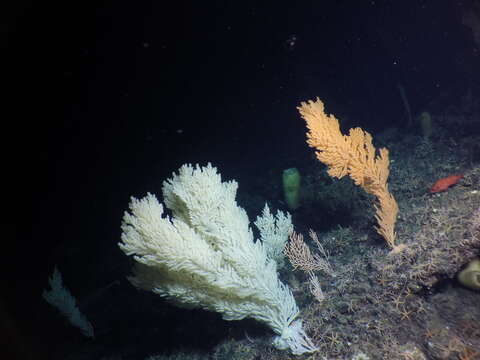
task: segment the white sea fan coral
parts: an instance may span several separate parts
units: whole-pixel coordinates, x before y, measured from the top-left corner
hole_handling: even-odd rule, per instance
[[[262,215],[257,217],[255,224],[260,232],[260,238],[265,247],[269,257],[276,261],[279,269],[283,268],[285,262],[284,249],[293,230],[293,226],[291,220],[291,214],[280,211],[274,216],[271,212],[267,204],[266,204],[263,210]]]
[[[184,306],[197,307],[219,312],[225,320],[237,320],[250,317],[265,323],[277,334],[273,344],[280,349],[290,349],[295,355],[317,350],[303,330],[301,321],[297,319],[299,311],[290,289],[278,279],[275,261],[269,257],[262,242],[254,241],[246,212],[236,204],[235,197],[238,185],[235,181],[223,182],[215,168],[209,164],[205,167],[185,165],[170,179],[163,183],[163,194],[165,206],[172,211],[173,217],[165,216],[163,206],[152,193],[140,200],[131,198],[130,213],[126,212],[123,219],[121,249],[128,255],[133,255],[138,264],[135,271],[135,276],[130,279],[135,286],[154,292]]]

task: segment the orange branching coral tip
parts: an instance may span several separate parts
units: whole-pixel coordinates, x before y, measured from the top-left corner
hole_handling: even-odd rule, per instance
[[[360,128],[351,128],[348,135],[341,134],[339,121],[332,115],[325,114],[323,102],[317,97],[316,101],[302,102],[298,109],[307,126],[307,143],[317,150],[316,155],[319,161],[328,166],[328,174],[332,177],[341,178],[347,174],[353,180],[355,184],[360,186],[368,193],[375,195],[377,199],[376,209],[377,231],[386,241],[389,246],[396,252],[402,250],[403,246],[394,244],[396,235],[394,229],[398,211],[398,206],[392,194],[388,191],[389,161],[389,153],[387,148],[380,148],[378,155],[372,143],[372,135]]]

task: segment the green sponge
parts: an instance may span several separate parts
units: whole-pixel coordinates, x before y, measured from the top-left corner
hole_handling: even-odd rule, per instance
[[[284,194],[285,200],[290,210],[296,210],[300,205],[300,187],[301,177],[299,172],[297,168],[290,168],[283,171],[283,184]]]
[[[429,112],[422,112],[419,116],[418,118],[424,138],[429,139],[433,131],[432,117],[431,116]]]

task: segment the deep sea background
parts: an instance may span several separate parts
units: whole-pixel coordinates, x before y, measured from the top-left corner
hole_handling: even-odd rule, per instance
[[[121,219],[131,196],[142,197],[148,191],[161,195],[161,183],[184,163],[214,164],[225,179],[239,181],[239,202],[254,219],[267,200],[282,209],[281,172],[290,167],[304,168],[314,157],[305,140],[305,126],[296,109],[300,102],[320,97],[341,122],[343,130],[357,125],[374,134],[393,127],[411,133],[398,85],[405,89],[413,114],[417,114],[443,96],[453,103],[457,94],[472,82],[479,59],[471,29],[462,24],[461,13],[470,1],[418,0],[396,1],[324,1],[143,1],[51,2],[19,1],[2,7],[1,43],[3,63],[3,167],[4,187],[3,284],[1,302],[6,348],[17,348],[16,342],[37,358],[62,358],[70,344],[82,344],[83,338],[47,305],[40,296],[56,264],[63,275],[65,283],[77,297],[97,330],[102,354],[142,343],[144,355],[190,346],[206,350],[219,341],[227,330],[243,336],[241,325],[223,322],[218,315],[172,309],[157,297],[136,291],[126,279],[131,263],[118,247]],[[194,328],[200,321],[215,324],[205,337],[197,338],[192,333],[206,331],[204,327],[184,335],[174,325],[189,320]]]

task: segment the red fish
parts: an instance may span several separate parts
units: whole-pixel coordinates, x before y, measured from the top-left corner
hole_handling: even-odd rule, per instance
[[[463,174],[453,175],[437,180],[431,188],[430,188],[429,192],[431,193],[435,193],[445,191],[451,186],[457,183],[460,179],[464,178],[463,177]]]

